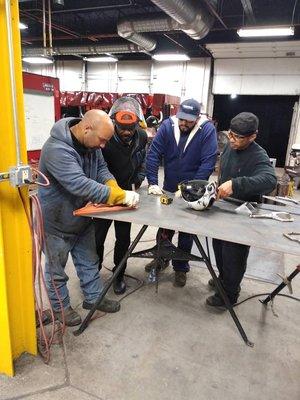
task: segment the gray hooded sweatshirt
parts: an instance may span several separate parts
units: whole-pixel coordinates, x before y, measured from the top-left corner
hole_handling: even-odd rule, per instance
[[[45,233],[54,234],[60,236],[78,234],[84,230],[91,222],[91,218],[73,216],[73,211],[84,206],[87,202],[100,203],[106,203],[110,193],[110,188],[104,185],[110,179],[115,179],[108,169],[100,149],[92,150],[87,149],[79,151],[75,149],[69,127],[69,122],[80,119],[70,118],[64,118],[55,123],[50,133],[50,136],[42,148],[39,166],[39,170],[48,177],[51,185],[46,187],[40,186],[38,192],[38,196],[40,200],[44,219]]]

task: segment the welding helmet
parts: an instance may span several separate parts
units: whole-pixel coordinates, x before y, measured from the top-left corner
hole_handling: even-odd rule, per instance
[[[195,210],[202,210],[211,207],[216,198],[217,190],[217,186],[215,182],[210,183],[205,180],[192,180],[188,181],[180,182],[179,186],[181,191],[182,197],[189,207]]]
[[[137,126],[142,123],[146,125],[142,109],[138,101],[132,97],[127,96],[123,96],[116,100],[113,104],[109,112],[109,115],[115,123],[121,129],[127,129],[131,130]]]
[[[158,118],[153,115],[151,115],[146,119],[147,127],[152,128],[152,127],[157,128],[159,124]]]

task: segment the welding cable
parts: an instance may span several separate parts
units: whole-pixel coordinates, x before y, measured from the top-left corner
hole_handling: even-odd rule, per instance
[[[21,190],[18,188],[19,195],[21,199],[27,219],[31,234],[32,240],[32,250],[33,279],[34,293],[36,309],[36,315],[39,327],[39,351],[45,363],[48,363],[50,359],[50,349],[54,341],[55,334],[61,331],[63,336],[65,329],[65,324],[63,323],[60,329],[60,323],[58,323],[58,330],[56,327],[54,312],[52,308],[45,282],[41,259],[41,254],[43,249],[44,237],[44,231],[43,218],[40,204],[37,196],[32,194],[30,195],[31,207],[31,216],[30,214]],[[46,298],[50,306],[50,314],[52,325],[50,336],[47,333],[44,325],[43,294],[44,292],[46,294]],[[53,281],[53,285],[61,305],[62,305],[55,283]]]
[[[40,203],[38,197],[34,195],[32,196],[35,202],[39,220],[39,226],[41,227],[40,244],[40,252],[39,254],[41,255],[43,249],[43,245],[45,246],[45,250],[51,259],[50,251],[49,253],[47,246],[47,242],[45,240],[44,225],[42,212]],[[53,287],[59,303],[63,321],[62,322],[62,336],[65,332],[65,322],[63,305],[57,288],[54,280],[52,272],[50,267],[50,272],[51,280]],[[50,305],[51,306],[51,304],[45,282],[41,263],[40,261],[41,270],[42,274],[41,275],[47,299]],[[49,309],[53,312],[53,311],[52,307]],[[53,318],[54,316],[54,312],[53,314]]]
[[[32,168],[32,169],[36,174],[40,176],[44,179],[45,183],[42,183],[37,181],[33,182],[40,186],[49,186],[50,184],[49,179],[40,171],[38,169]]]
[[[263,296],[269,296],[272,294],[270,293],[261,293],[259,294],[253,295],[239,302],[234,304],[233,307],[236,307],[251,299]],[[274,298],[278,296],[286,297],[300,302],[300,298],[295,297],[290,295],[278,293]]]
[[[20,188],[18,188],[19,195],[21,199],[28,223],[31,234],[32,242],[32,250],[33,281],[34,293],[36,309],[36,313],[40,327],[40,336],[39,340],[40,342],[44,341],[44,344],[46,349],[44,352],[39,348],[42,357],[46,363],[49,361],[49,348],[47,336],[43,324],[42,311],[39,306],[37,293],[36,291],[35,284],[37,268],[38,248],[38,237],[37,239],[38,234],[34,231],[31,217],[27,208],[26,203]]]
[[[36,259],[35,264],[36,275],[35,275],[38,288],[38,291],[35,287],[36,301],[36,306],[39,317],[40,327],[40,332],[41,334],[39,340],[40,343],[39,350],[43,358],[45,363],[48,363],[50,359],[50,351],[51,345],[53,341],[55,333],[55,322],[54,313],[49,300],[44,279],[44,277],[41,260],[41,255],[43,243],[43,221],[41,217],[41,212],[39,208],[39,204],[38,199],[34,194],[29,198],[31,198],[32,210],[32,214],[34,218],[34,223],[33,228],[35,236],[36,255]],[[51,332],[49,336],[47,333],[44,325],[43,316],[43,288],[46,295],[48,301],[50,305],[51,323]]]

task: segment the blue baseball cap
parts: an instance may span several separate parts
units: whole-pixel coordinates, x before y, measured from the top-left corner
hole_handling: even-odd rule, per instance
[[[194,121],[199,117],[201,109],[201,104],[197,101],[194,99],[187,99],[181,103],[179,107],[179,111],[177,112],[176,117],[179,119],[183,119],[189,121]]]

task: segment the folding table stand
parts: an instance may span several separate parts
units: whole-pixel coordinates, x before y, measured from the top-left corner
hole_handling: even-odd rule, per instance
[[[290,254],[300,256],[300,244],[287,239],[282,235],[287,231],[300,232],[300,218],[299,214],[293,214],[294,222],[282,222],[269,219],[254,219],[249,216],[235,213],[236,205],[224,202],[217,202],[210,210],[200,211],[189,209],[183,200],[175,198],[171,205],[162,205],[157,197],[147,194],[147,188],[140,188],[139,192],[140,196],[140,206],[135,210],[86,214],[86,217],[109,219],[133,223],[142,226],[114,273],[105,284],[101,294],[94,306],[88,313],[78,330],[74,332],[75,336],[81,334],[87,327],[91,318],[124,265],[127,259],[133,256],[155,258],[159,260],[165,258],[170,260],[177,259],[203,261],[206,265],[225,304],[245,343],[250,346],[254,345],[248,339],[220,283],[212,267],[209,255],[202,247],[199,237],[208,237],[251,246],[274,252]],[[160,240],[154,248],[142,252],[132,253],[148,226],[183,232],[191,234],[200,253],[200,257],[190,254],[184,254],[168,241]],[[280,285],[270,296],[271,300],[284,286]],[[284,207],[275,206],[277,211],[285,211]],[[293,278],[299,271],[299,267],[293,274]],[[265,302],[269,301],[267,297]]]
[[[196,261],[200,261],[205,263],[215,283],[217,289],[223,299],[226,306],[244,341],[248,346],[253,347],[254,345],[248,338],[236,314],[220,281],[217,277],[210,260],[208,246],[207,247],[207,255],[197,235],[192,235],[194,241],[202,257],[199,257],[185,252],[179,249],[171,243],[168,239],[164,238],[164,233],[161,234],[157,241],[157,245],[150,249],[133,253],[134,248],[135,248],[148,226],[144,225],[141,229],[129,248],[125,256],[115,270],[111,278],[106,283],[101,294],[94,305],[94,306],[89,312],[80,326],[79,329],[73,332],[75,336],[80,335],[87,327],[94,313],[97,309],[103,299],[122,269],[124,264],[129,257],[146,258],[157,259],[159,264],[166,260]],[[156,277],[156,281],[158,285],[158,280]]]

